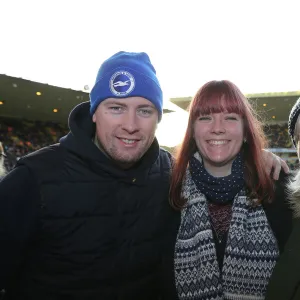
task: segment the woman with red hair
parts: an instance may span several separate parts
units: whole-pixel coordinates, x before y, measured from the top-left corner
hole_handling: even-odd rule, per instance
[[[188,127],[174,166],[170,194],[170,200],[173,207],[181,210],[181,221],[175,248],[175,280],[179,299],[264,299],[267,286],[278,257],[282,252],[292,226],[292,213],[285,200],[284,189],[285,176],[282,174],[275,187],[269,173],[266,169],[262,150],[267,144],[261,125],[247,99],[233,83],[225,81],[209,81],[197,92],[191,104]]]

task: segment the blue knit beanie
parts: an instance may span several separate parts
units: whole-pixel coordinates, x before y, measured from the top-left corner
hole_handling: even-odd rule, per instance
[[[147,54],[143,52],[139,53],[127,52],[121,51],[104,61],[98,72],[95,84],[90,94],[90,101],[91,105],[90,112],[92,116],[99,104],[107,98],[124,98],[138,96],[143,97],[152,102],[158,110],[159,117],[159,121],[161,120],[163,107],[163,100],[162,91],[158,80],[156,76],[156,72]]]

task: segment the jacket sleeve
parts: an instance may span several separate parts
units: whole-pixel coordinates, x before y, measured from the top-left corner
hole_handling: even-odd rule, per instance
[[[37,230],[37,224],[39,192],[38,185],[28,168],[25,166],[19,166],[13,170],[0,181],[0,290],[6,287],[9,283],[11,277],[15,275],[17,271],[21,266],[25,256],[25,252],[28,248],[30,242],[33,238]]]
[[[300,233],[300,220],[299,218],[295,220],[294,227],[289,239],[285,247],[285,252],[280,256],[272,274],[268,287],[266,296],[266,300],[280,299],[281,300],[300,300],[300,245],[299,239]]]
[[[271,203],[265,203],[264,206],[265,212],[272,230],[277,240],[280,252],[281,255],[284,250],[285,245],[292,231],[293,225],[293,212],[290,206],[287,198],[286,189],[286,184],[289,177],[285,173],[281,172],[279,180],[275,184],[275,194],[273,199]]]

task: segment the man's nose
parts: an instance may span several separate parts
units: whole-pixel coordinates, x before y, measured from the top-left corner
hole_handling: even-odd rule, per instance
[[[125,114],[124,115],[122,121],[122,129],[131,134],[132,134],[138,131],[139,129],[137,117],[136,113],[132,111],[129,111]]]

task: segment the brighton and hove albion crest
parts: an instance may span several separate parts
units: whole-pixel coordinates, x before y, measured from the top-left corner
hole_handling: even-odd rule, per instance
[[[130,94],[133,90],[135,86],[135,80],[133,76],[133,75],[126,71],[119,71],[114,73],[110,79],[109,84],[111,92],[116,96],[126,96]]]

